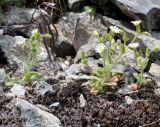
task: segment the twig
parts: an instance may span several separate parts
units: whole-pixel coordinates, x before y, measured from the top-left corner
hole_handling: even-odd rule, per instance
[[[146,124],[138,127],[145,127],[155,124],[160,121],[160,117],[159,119],[149,124]]]

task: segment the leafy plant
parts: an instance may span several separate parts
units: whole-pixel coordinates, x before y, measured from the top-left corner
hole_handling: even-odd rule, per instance
[[[104,89],[104,86],[112,86],[116,85],[115,82],[112,81],[112,77],[115,73],[119,73],[118,71],[114,69],[114,67],[117,63],[121,62],[124,54],[125,54],[126,50],[126,45],[129,40],[129,39],[125,31],[120,29],[119,28],[115,26],[111,26],[110,29],[110,31],[106,33],[101,37],[99,37],[99,45],[98,43],[95,49],[101,56],[103,61],[103,67],[100,67],[93,73],[91,81],[91,86],[96,89],[96,90],[101,91]],[[134,73],[135,78],[137,79],[137,83],[142,85],[147,83],[150,81],[150,77],[148,76],[144,76],[144,70],[148,64],[150,53],[158,50],[158,47],[154,48],[151,52],[148,48],[146,50],[145,57],[142,57],[140,53],[137,49],[137,47],[140,45],[137,43],[135,43],[139,35],[143,34],[147,35],[151,35],[147,32],[142,32],[141,30],[140,23],[142,22],[138,21],[133,21],[135,22],[131,22],[135,25],[136,29],[135,35],[131,42],[129,46],[129,48],[133,50],[135,54],[138,66],[140,67],[140,73]],[[122,36],[122,38],[123,44],[120,39],[115,40],[115,35],[118,34]],[[119,50],[119,52],[117,55],[117,50]]]
[[[81,59],[83,64],[88,66],[88,63],[86,54],[83,50],[81,53]]]
[[[40,34],[41,33],[37,30],[39,29],[36,29],[32,31],[32,34],[30,38],[26,44],[25,43],[24,48],[25,46],[29,46],[29,47],[31,51],[31,55],[30,53],[31,59],[30,57],[31,61],[29,65],[24,64],[23,66],[24,70],[24,74],[22,80],[22,82],[31,82],[40,78],[41,78],[42,75],[38,72],[32,71],[33,65],[35,64],[37,57],[38,53],[39,54],[41,46],[42,46],[43,39],[44,37],[46,38],[50,38],[51,36],[47,34],[44,35]]]
[[[144,76],[144,71],[148,64],[150,55],[152,51],[153,52],[156,52],[158,49],[158,47],[155,47],[151,52],[150,50],[149,48],[146,48],[145,57],[142,57],[138,50],[136,49],[139,47],[139,43],[133,43],[137,38],[138,36],[142,34],[149,35],[151,35],[147,32],[141,32],[140,21],[136,21],[132,22],[135,27],[136,27],[136,31],[135,36],[132,41],[130,45],[129,43],[129,48],[133,50],[136,58],[137,63],[140,68],[140,73],[135,73],[133,74],[136,79],[138,84],[142,85],[149,84],[147,83],[151,81],[151,80],[150,76]]]
[[[113,69],[115,73],[115,70],[113,68],[121,59],[125,53],[126,52],[126,48],[125,44],[121,43],[120,39],[116,40],[114,38],[116,34],[121,34],[121,30],[117,27],[115,26],[111,26],[110,29],[110,31],[106,33],[101,37],[99,39],[99,43],[96,47],[95,49],[101,56],[103,60],[103,67],[99,67],[94,74],[94,76],[92,76],[91,82],[91,86],[98,90],[98,91],[102,91],[104,87],[104,86],[111,85],[111,86],[116,85],[115,83],[111,81],[111,80]],[[126,42],[126,40],[127,40],[124,33],[122,35]],[[118,51],[120,47],[120,51],[117,55],[117,49]]]

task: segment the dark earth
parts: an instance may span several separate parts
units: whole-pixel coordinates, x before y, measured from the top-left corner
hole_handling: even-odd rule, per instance
[[[128,94],[131,98],[135,100],[132,104],[128,105],[125,103],[125,99],[123,98],[127,95],[121,95],[114,92],[108,92],[106,91],[102,93],[100,93],[96,95],[92,94],[86,86],[85,87],[80,84],[82,83],[72,83],[65,87],[60,91],[57,91],[57,94],[52,96],[43,97],[34,97],[34,95],[31,95],[30,99],[29,99],[31,103],[44,105],[47,107],[55,102],[60,102],[60,106],[52,108],[50,112],[57,116],[61,121],[62,122],[62,126],[67,127],[99,127],[99,125],[102,127],[159,127],[160,125],[160,119],[159,121],[160,115],[160,96],[154,92],[154,88],[149,86],[141,89],[139,91]],[[86,106],[82,108],[80,106],[79,97],[82,93],[87,102]],[[28,92],[32,93],[32,91]]]

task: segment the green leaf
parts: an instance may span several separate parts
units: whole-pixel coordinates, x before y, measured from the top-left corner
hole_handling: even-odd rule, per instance
[[[133,75],[136,79],[139,84],[141,82],[141,78],[140,74],[136,73],[133,73]]]
[[[148,47],[146,50],[146,54],[145,52],[147,58],[151,57],[150,56],[150,51]]]
[[[125,53],[126,51],[126,46],[123,44],[121,44],[121,55]]]
[[[85,12],[89,13],[93,13],[93,15],[96,11],[95,7],[87,6],[85,6],[84,9]]]
[[[42,77],[41,73],[33,71],[29,71],[25,73],[23,78],[23,82],[29,82],[40,79]]]
[[[147,36],[151,36],[151,34],[149,32],[145,31],[142,33]]]

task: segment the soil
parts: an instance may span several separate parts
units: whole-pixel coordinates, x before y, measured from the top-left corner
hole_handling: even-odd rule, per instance
[[[29,100],[36,104],[42,104],[49,108],[49,105],[53,104],[55,102],[60,102],[60,105],[51,109],[51,113],[52,113],[58,117],[61,121],[62,122],[62,126],[67,127],[160,127],[160,95],[158,95],[154,92],[154,88],[152,87],[145,87],[136,92],[127,95],[134,99],[133,103],[129,105],[126,104],[124,99],[126,95],[121,95],[117,94],[114,92],[109,92],[105,91],[105,92],[94,95],[90,92],[88,88],[81,85],[81,83],[72,83],[65,87],[61,90],[57,92],[58,93],[54,96],[42,97],[31,97],[33,98]],[[87,102],[86,106],[82,108],[80,106],[80,102],[79,100],[80,94],[84,94],[83,95]],[[31,90],[30,93],[32,93]]]
[[[4,96],[0,96],[0,127],[23,127],[22,123],[22,119],[20,118],[20,114],[19,110],[8,106],[9,102],[13,99],[11,98],[9,98]]]

